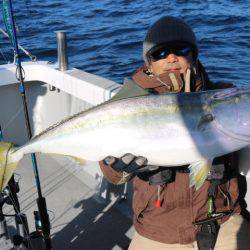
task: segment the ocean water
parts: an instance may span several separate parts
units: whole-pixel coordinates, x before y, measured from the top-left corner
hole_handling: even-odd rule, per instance
[[[19,42],[40,60],[57,61],[55,30],[67,30],[69,62],[71,66],[108,78],[122,84],[123,77],[128,77],[143,63],[142,56],[142,42],[149,26],[161,16],[170,15],[181,17],[191,26],[196,34],[199,46],[200,58],[213,81],[224,81],[242,85],[250,84],[249,76],[250,72],[250,0],[219,0],[215,1],[189,0],[156,1],[144,0],[95,0],[83,1],[61,0],[13,0],[18,33]],[[12,59],[12,53],[9,41],[0,34],[0,64]],[[1,17],[0,27],[5,28]]]

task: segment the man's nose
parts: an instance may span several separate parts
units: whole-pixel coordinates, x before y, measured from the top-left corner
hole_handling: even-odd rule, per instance
[[[169,63],[173,63],[177,61],[178,60],[176,55],[172,53],[170,53],[166,58],[167,62]]]

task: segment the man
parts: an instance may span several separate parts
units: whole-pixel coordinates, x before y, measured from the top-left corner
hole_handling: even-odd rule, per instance
[[[133,179],[134,190],[133,201],[135,235],[128,250],[167,249],[209,249],[220,249],[232,250],[241,249],[249,249],[250,242],[247,236],[250,232],[248,224],[246,230],[241,233],[241,241],[245,243],[241,246],[237,238],[244,221],[240,214],[238,185],[235,170],[236,160],[234,154],[226,155],[215,160],[208,178],[200,189],[189,188],[189,172],[187,166],[181,166],[177,168],[167,168],[163,166],[147,166],[146,156],[134,156],[128,152],[119,159],[109,156],[100,162],[100,166],[107,179],[114,184],[121,184]],[[229,84],[212,84],[198,58],[198,50],[195,35],[189,26],[181,19],[167,16],[160,19],[149,29],[143,44],[143,56],[145,63],[133,76],[131,81],[126,82],[123,89],[117,94],[118,98],[124,97],[126,91],[130,89],[130,95],[147,94],[158,94],[166,92],[183,92],[198,91],[218,88],[233,87]]]

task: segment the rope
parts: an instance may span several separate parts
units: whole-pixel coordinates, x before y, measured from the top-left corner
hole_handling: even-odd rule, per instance
[[[3,18],[7,33],[10,40],[14,48],[14,40],[12,34],[12,30],[10,22],[10,17],[8,9],[7,1],[5,0],[3,0],[2,6],[3,12]]]
[[[18,45],[19,49],[21,49],[25,55],[31,59],[31,61],[35,62],[36,60],[37,62],[37,58],[36,56],[32,54],[22,46],[19,44]],[[8,33],[7,33],[1,28],[0,27],[0,32],[6,37],[10,39],[11,39]]]
[[[6,63],[8,63],[8,61],[3,52],[1,48],[0,47],[0,52],[2,56]]]

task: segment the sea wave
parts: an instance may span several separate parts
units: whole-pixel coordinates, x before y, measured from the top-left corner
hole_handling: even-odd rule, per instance
[[[18,36],[20,44],[27,48],[41,60],[57,61],[55,30],[67,30],[69,62],[74,67],[108,78],[117,82],[122,83],[124,77],[128,77],[143,63],[142,56],[142,43],[147,29],[155,20],[164,15],[179,16],[191,25],[196,34],[199,45],[200,59],[207,69],[212,80],[217,81],[226,81],[244,85],[249,83],[250,61],[250,12],[250,1],[221,0],[215,1],[210,0],[206,1],[196,0],[151,1],[147,0],[129,1],[122,0],[114,1],[108,0],[98,1],[94,0],[88,1],[54,0],[27,0],[14,2],[15,17],[19,32]],[[0,36],[0,64],[12,59],[12,52],[9,42],[6,38]],[[1,19],[0,28],[4,26]],[[1,54],[5,54],[5,59]]]

